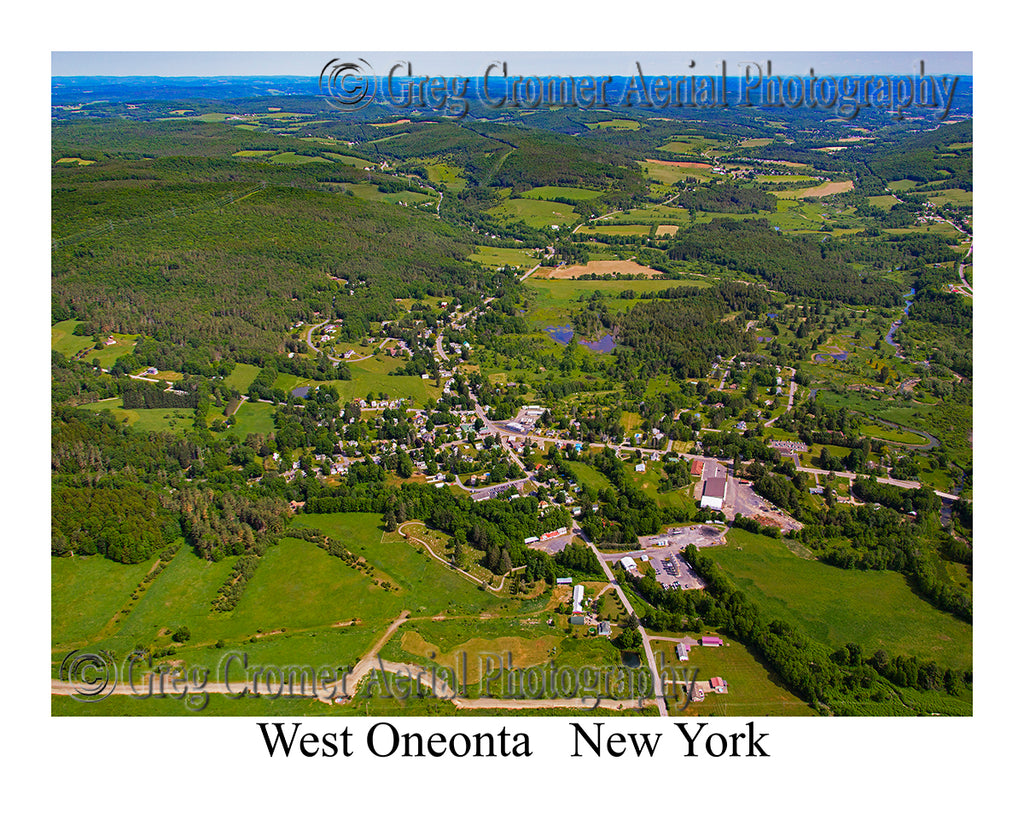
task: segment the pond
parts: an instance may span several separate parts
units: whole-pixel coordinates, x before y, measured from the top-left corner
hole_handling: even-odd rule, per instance
[[[597,341],[581,341],[581,344],[591,350],[596,352],[609,353],[616,347],[614,338],[611,334],[607,334]]]
[[[622,653],[622,659],[625,666],[629,668],[639,668],[641,665],[640,655],[636,652],[626,651]]]
[[[573,330],[568,324],[563,327],[548,327],[544,329],[551,339],[561,344],[566,344],[573,338]]]
[[[608,353],[612,351],[616,346],[613,334],[608,333],[596,341],[580,340],[580,344],[595,352]],[[560,344],[567,344],[574,337],[574,332],[570,324],[563,326],[551,326],[543,329],[551,339]]]

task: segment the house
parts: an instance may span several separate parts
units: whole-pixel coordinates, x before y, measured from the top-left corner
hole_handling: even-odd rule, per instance
[[[556,585],[572,585],[572,577],[562,577],[556,579]]]
[[[728,684],[722,677],[712,677],[710,681],[711,689],[716,693],[724,694],[728,693]]]
[[[640,473],[646,473],[646,465],[642,462],[635,465],[635,472]]]
[[[682,642],[676,643],[676,650],[677,660],[684,661],[688,660],[688,645]]]
[[[629,572],[636,572],[637,568],[636,561],[631,557],[627,556],[620,559],[620,564],[622,568]]]
[[[570,625],[585,625],[585,620],[582,615],[572,615],[569,619]]]
[[[721,637],[713,636],[701,636],[701,646],[706,647],[720,647],[724,645],[724,643]]]
[[[609,621],[603,621],[599,623],[597,632],[598,636],[610,637],[611,633],[611,627]]]

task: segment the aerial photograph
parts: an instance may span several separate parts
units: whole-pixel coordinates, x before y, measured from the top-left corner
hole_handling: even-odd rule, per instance
[[[454,717],[500,717],[597,718],[621,727],[636,718],[973,716],[973,72],[971,52],[632,53],[544,52],[131,53],[52,52],[50,84],[50,713],[56,717],[323,717]]]

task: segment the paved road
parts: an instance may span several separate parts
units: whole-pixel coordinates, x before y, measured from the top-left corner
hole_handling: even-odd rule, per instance
[[[667,717],[668,713],[664,693],[650,641],[645,629],[641,624],[638,629],[642,639],[646,660],[652,676],[655,698],[660,716]],[[607,578],[615,589],[627,613],[635,616],[635,612],[630,602],[615,577],[610,567],[596,547],[594,543],[588,539],[582,531],[577,529],[573,531],[589,546],[601,565]]]

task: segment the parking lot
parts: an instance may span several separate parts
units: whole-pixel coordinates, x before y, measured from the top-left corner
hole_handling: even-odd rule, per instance
[[[651,557],[651,562],[655,569],[655,578],[663,587],[673,589],[697,589],[704,588],[704,584],[680,553],[669,553],[663,556]]]

